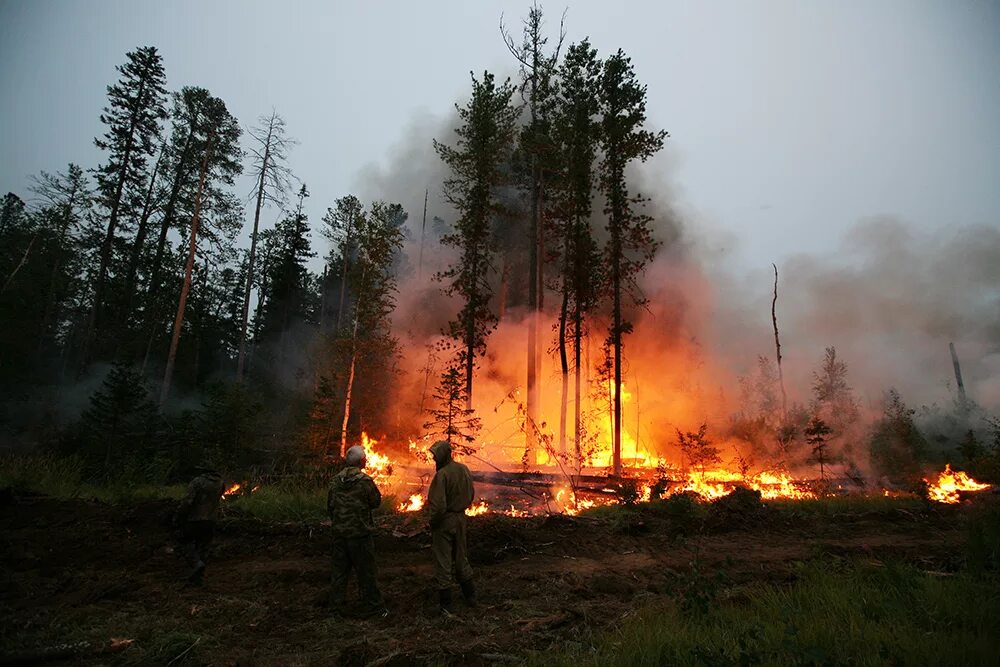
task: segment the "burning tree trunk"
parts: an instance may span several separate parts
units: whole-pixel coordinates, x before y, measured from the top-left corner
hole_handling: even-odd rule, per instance
[[[183,322],[187,299],[190,291],[194,262],[196,253],[201,209],[208,166],[213,148],[214,130],[209,130],[206,151],[202,161],[192,220],[188,254],[185,270],[184,278],[174,323],[172,336],[159,402],[162,409],[168,396]]]

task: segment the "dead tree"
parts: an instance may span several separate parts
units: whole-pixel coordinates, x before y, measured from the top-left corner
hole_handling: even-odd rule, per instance
[[[255,158],[253,173],[256,177],[256,199],[254,219],[249,253],[242,311],[241,328],[236,376],[238,382],[243,380],[247,351],[246,347],[250,300],[253,283],[260,217],[262,206],[269,200],[280,207],[284,204],[290,185],[291,172],[284,164],[286,157],[286,150],[293,142],[285,137],[283,119],[273,110],[271,115],[260,120],[262,127],[250,130],[249,133],[257,145],[250,149]]]
[[[778,272],[775,264],[771,264],[774,270],[774,287],[771,313],[775,339],[777,364],[779,384],[782,400],[782,420],[784,423],[787,419],[787,400],[785,388],[783,381],[782,362],[781,350],[776,315],[776,304],[778,296],[777,290],[778,282]]]

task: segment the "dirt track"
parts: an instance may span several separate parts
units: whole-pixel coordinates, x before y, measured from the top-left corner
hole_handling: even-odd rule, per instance
[[[473,612],[456,603],[457,615],[449,620],[435,617],[428,537],[410,517],[386,516],[378,541],[380,583],[392,615],[379,621],[332,621],[324,608],[328,577],[327,532],[321,525],[267,524],[249,518],[229,517],[221,523],[204,588],[183,588],[184,565],[171,548],[170,504],[157,502],[124,510],[93,503],[18,498],[0,508],[0,529],[3,533],[0,615],[2,654],[81,639],[132,638],[137,642],[121,654],[90,659],[95,664],[165,664],[190,648],[175,664],[257,665],[338,664],[410,664],[441,660],[464,664],[487,664],[506,661],[582,638],[585,631],[606,628],[630,616],[638,607],[668,602],[691,581],[692,560],[703,574],[723,572],[730,586],[756,581],[786,582],[794,577],[795,563],[825,554],[901,558],[929,570],[951,570],[959,565],[963,536],[951,507],[825,518],[775,511],[747,522],[737,517],[717,517],[687,536],[678,538],[676,526],[657,512],[640,510],[626,522],[556,516],[521,519],[489,515],[470,519],[470,548],[481,596],[481,607]]]

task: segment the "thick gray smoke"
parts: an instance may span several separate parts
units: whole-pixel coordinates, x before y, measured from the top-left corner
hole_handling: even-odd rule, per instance
[[[634,191],[644,194],[663,246],[639,283],[649,303],[631,314],[636,330],[625,342],[628,446],[673,458],[674,429],[695,429],[703,420],[720,427],[740,408],[739,378],[752,372],[759,356],[775,357],[771,322],[772,260],[778,264],[779,278],[777,311],[789,401],[807,405],[811,398],[812,375],[819,367],[826,347],[833,346],[848,366],[848,380],[866,417],[876,417],[885,391],[894,386],[909,405],[952,405],[955,387],[948,342],[956,343],[969,396],[991,412],[1000,406],[1000,229],[956,226],[929,232],[887,217],[859,221],[846,232],[840,245],[823,254],[759,259],[759,269],[732,264],[713,250],[731,230],[705,228],[680,197],[668,156],[655,165],[638,167],[631,176]],[[447,359],[433,352],[443,329],[461,305],[443,295],[432,275],[449,264],[449,252],[440,246],[436,217],[451,223],[456,214],[441,198],[441,184],[448,174],[432,148],[432,138],[450,142],[456,119],[415,119],[385,166],[366,170],[359,182],[359,196],[401,202],[409,213],[407,252],[411,270],[402,280],[395,321],[404,350],[405,378],[399,398],[419,429],[419,405],[425,407]],[[485,419],[485,439],[502,442],[517,438],[515,407],[523,398],[526,334],[523,308],[508,308],[476,375],[476,406]],[[546,296],[547,319],[541,330],[548,354],[543,364],[542,418],[554,434],[558,418],[560,382],[552,335],[556,297]],[[604,322],[596,321],[589,354],[589,375],[599,360]],[[422,262],[418,262],[425,188],[429,190]],[[595,227],[602,236],[604,222],[596,201]]]

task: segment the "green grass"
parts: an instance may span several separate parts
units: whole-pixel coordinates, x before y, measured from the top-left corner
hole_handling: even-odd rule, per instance
[[[232,500],[226,500],[225,509],[235,509],[265,521],[320,521],[326,518],[326,490],[315,483],[290,480],[264,485],[254,493],[241,495]]]
[[[968,574],[934,578],[905,565],[878,567],[862,564],[819,561],[804,565],[795,584],[785,587],[762,584],[717,596],[704,612],[682,611],[683,603],[645,611],[612,633],[583,639],[568,652],[537,657],[537,664],[590,665],[994,665],[1000,646],[1000,581],[995,577],[974,577]]]
[[[764,503],[773,508],[805,514],[823,516],[831,516],[841,514],[890,514],[900,510],[914,511],[926,508],[927,502],[922,499],[914,497],[888,497],[881,495],[853,495],[832,496],[820,498],[796,500],[788,499],[768,500]]]
[[[144,500],[167,499],[178,499],[182,497],[185,489],[183,485],[166,485],[146,482],[140,473],[133,473],[110,481],[95,483],[86,479],[84,461],[74,457],[61,457],[49,455],[8,455],[0,457],[0,488],[9,487],[18,492],[37,493],[60,499],[81,499],[96,500],[112,504],[124,504]]]

